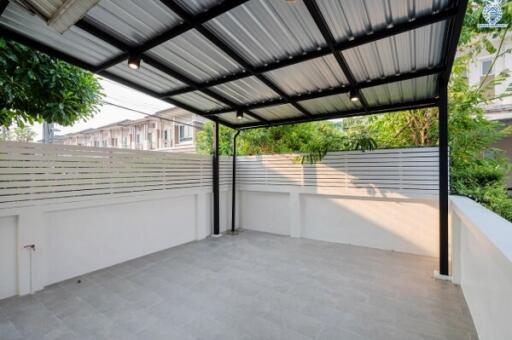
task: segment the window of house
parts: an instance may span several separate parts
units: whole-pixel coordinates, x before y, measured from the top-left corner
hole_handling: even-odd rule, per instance
[[[168,130],[164,130],[164,140],[167,141],[168,141]]]
[[[107,147],[107,140],[102,140],[102,147]]]
[[[136,134],[136,143],[139,144],[140,144],[140,134]]]
[[[126,148],[128,144],[127,145],[128,141],[128,139],[125,135],[122,139],[122,144],[124,148]]]
[[[484,89],[483,93],[486,98],[494,98],[496,94],[495,95],[494,75],[494,71],[492,67],[492,60],[483,60],[481,64],[481,72],[480,83],[482,84],[482,88]]]
[[[192,141],[192,127],[184,125],[180,125],[179,128],[179,139],[180,143],[183,142]]]
[[[488,72],[489,74],[490,75],[494,75],[494,71],[492,68],[492,60],[483,60],[481,66],[482,64],[481,71],[481,76],[483,76],[487,75]]]
[[[113,147],[117,147],[118,140],[116,139],[118,138],[111,138],[111,146]]]
[[[100,146],[100,142],[98,140],[94,140],[94,147],[99,147]]]

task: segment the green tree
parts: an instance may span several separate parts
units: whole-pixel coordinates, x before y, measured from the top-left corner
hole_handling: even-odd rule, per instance
[[[19,127],[45,121],[66,126],[73,124],[77,120],[90,118],[97,110],[97,106],[102,98],[101,86],[93,74],[20,44],[0,38],[0,126],[8,127],[15,124]]]
[[[32,130],[32,128],[28,126],[23,127],[18,127],[14,128],[14,130],[3,127],[0,128],[0,141],[6,141],[27,142],[32,142],[37,134]]]
[[[274,154],[285,153],[300,153],[304,155],[299,159],[303,162],[314,162],[320,160],[328,151],[351,150],[368,150],[376,147],[375,141],[363,131],[353,131],[349,133],[340,128],[339,124],[326,121],[324,122],[313,122],[256,129],[244,131],[238,136],[237,150],[240,155]],[[198,133],[197,148],[198,152],[204,154],[211,154],[212,148],[213,123],[209,122],[204,125],[203,130]],[[220,154],[225,155],[232,154],[232,142],[235,131],[221,125],[219,132],[220,143],[219,148]]]

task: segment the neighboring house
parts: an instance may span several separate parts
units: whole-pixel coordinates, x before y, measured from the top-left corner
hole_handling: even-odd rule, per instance
[[[125,120],[96,128],[54,137],[53,143],[57,144],[89,146],[94,147],[123,148],[129,149],[162,151],[195,153],[195,144],[197,131],[203,126],[204,118],[179,108],[174,108],[158,112],[154,115],[135,120]]]
[[[494,55],[491,55],[484,50],[474,59],[470,65],[468,78],[471,85],[478,85],[483,81],[486,74],[490,71],[489,75],[485,81],[490,82],[494,80],[494,77],[504,71],[509,71],[511,74],[506,80],[498,84],[491,85],[487,88],[485,93],[487,97],[491,99],[503,94],[512,83],[512,55],[509,51],[512,51],[512,34],[507,34],[502,49],[503,55],[498,58],[493,66]],[[484,105],[485,114],[488,119],[499,121],[506,125],[512,125],[512,95],[504,98],[491,100]],[[495,146],[505,151],[509,159],[512,159],[512,135],[497,142]],[[512,189],[512,173],[508,181],[509,190]]]

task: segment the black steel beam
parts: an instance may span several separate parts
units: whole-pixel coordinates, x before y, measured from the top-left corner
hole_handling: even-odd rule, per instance
[[[142,54],[147,51],[194,28],[198,25],[200,25],[218,16],[223,14],[240,5],[248,1],[249,0],[233,0],[229,1],[224,1],[206,11],[195,16],[193,22],[183,22],[167,30],[145,42],[137,46],[132,47],[131,51],[134,53]],[[127,59],[129,54],[123,53],[118,56],[111,59],[100,65],[98,71],[106,69],[119,63]]]
[[[289,95],[281,89],[269,79],[260,73],[255,73],[253,65],[251,64],[237,52],[205,27],[200,24],[195,25],[196,30],[214,45],[225,53],[240,65],[242,66],[245,72],[246,76],[254,76],[278,95],[286,99],[288,103],[305,115],[310,116],[312,115],[305,108],[293,101],[289,101]],[[160,0],[162,2],[182,18],[186,22],[192,24],[196,21],[196,18],[190,14],[183,8],[173,0]]]
[[[188,88],[199,91],[228,106],[230,111],[236,111],[238,105],[219,94],[207,88],[200,88],[200,84],[199,84],[181,73],[167,66],[150,56],[146,55],[141,55],[141,57],[147,64],[187,85]],[[79,28],[101,40],[129,53],[130,53],[131,47],[127,45],[118,39],[82,19],[75,25]],[[262,117],[252,112],[248,111],[247,114],[255,119],[265,122],[267,121]],[[167,97],[159,94],[159,98],[165,101]],[[96,70],[99,74],[105,70],[99,72]]]
[[[438,105],[438,98],[429,98],[431,99],[413,101],[397,104],[393,104],[374,107],[369,107],[366,111],[362,108],[346,111],[337,111],[329,113],[317,114],[311,117],[306,117],[302,116],[270,121],[268,124],[258,123],[252,123],[240,125],[235,125],[237,129],[244,130],[256,128],[261,128],[282,125],[308,122],[315,121],[327,120],[331,119],[358,116],[400,111],[433,107]]]
[[[334,47],[339,53],[346,50],[383,39],[402,33],[446,20],[457,14],[457,8],[451,6],[450,8],[439,12],[429,16],[418,18],[412,21],[401,23],[375,31],[371,34],[366,35],[350,40],[336,43]],[[297,64],[303,62],[332,54],[330,46],[326,46],[312,51],[280,60],[266,65],[254,66],[250,73],[245,69],[237,73],[213,79],[200,85],[203,88],[211,87],[244,78],[254,74],[261,74]],[[164,94],[164,96],[173,96],[196,90],[191,88],[182,88],[182,89],[170,91]]]
[[[449,168],[449,133],[448,122],[449,118],[448,101],[448,84],[450,77],[464,20],[466,9],[468,4],[468,0],[459,0],[456,5],[458,10],[456,15],[450,22],[445,38],[445,42],[443,48],[443,54],[445,58],[443,63],[445,68],[438,81],[439,101],[438,125],[439,133],[439,274],[449,276],[450,271],[449,258]]]
[[[449,276],[449,199],[449,187],[448,138],[448,109],[447,88],[446,83],[442,83],[440,87],[438,123],[439,125],[439,274]]]
[[[1,16],[7,7],[7,6],[9,2],[9,0],[0,0],[0,16]]]
[[[328,96],[347,93],[351,90],[360,90],[376,86],[407,80],[438,74],[444,71],[444,67],[436,67],[434,68],[429,68],[423,69],[413,72],[405,73],[377,79],[356,84],[354,87],[346,86],[339,86],[326,90],[292,96],[291,99],[298,102],[312,99],[316,99]],[[239,106],[242,110],[250,110],[288,103],[284,98],[277,98],[262,102]],[[226,109],[221,109],[207,112],[204,115],[208,117],[218,114],[228,112]]]
[[[443,55],[445,56],[444,63],[445,70],[442,75],[440,79],[441,82],[445,82],[447,84],[449,80],[457,49],[457,47],[461,32],[468,3],[468,0],[458,0],[456,6],[457,12],[454,18],[451,20],[445,37],[443,49]]]
[[[219,143],[220,145],[219,136],[219,125],[216,121],[214,124],[213,139],[213,164],[212,168],[213,184],[213,236],[220,236],[220,214],[219,203],[220,199],[219,178]]]
[[[233,145],[232,168],[232,196],[231,219],[231,233],[233,234],[235,233],[236,219],[236,172],[237,150],[237,138],[240,134],[240,130],[238,130],[235,134],[233,138]]]
[[[322,13],[317,4],[316,0],[303,0],[308,10],[316,25],[320,31],[329,48],[331,52],[345,76],[350,86],[355,87],[357,81],[350,68],[345,58],[341,52],[335,48],[336,40],[332,34],[326,21]],[[361,91],[357,90],[359,99],[364,109],[367,109],[368,104]]]

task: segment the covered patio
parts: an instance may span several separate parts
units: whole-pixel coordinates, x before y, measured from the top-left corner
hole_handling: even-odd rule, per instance
[[[181,156],[91,148],[0,144],[6,180],[0,192],[0,221],[14,245],[6,269],[13,277],[5,286],[6,295],[27,295],[0,300],[0,338],[10,339],[405,339],[477,339],[475,327],[460,288],[447,281],[461,283],[458,241],[449,247],[448,83],[468,1],[375,1],[275,1],[151,0],[146,2],[106,0],[45,6],[44,1],[0,1],[0,36],[23,44],[212,120],[215,124],[213,157]],[[370,153],[332,153],[321,165],[292,166],[289,158],[265,157],[236,160],[236,134],[232,159],[219,156],[219,124],[241,131],[248,129],[423,108],[439,107],[439,147],[422,150],[387,150]]]

